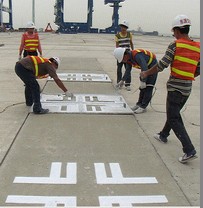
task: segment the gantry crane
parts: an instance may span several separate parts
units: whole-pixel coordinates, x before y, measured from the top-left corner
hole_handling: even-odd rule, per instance
[[[104,32],[108,33],[112,33],[116,34],[117,33],[119,29],[118,25],[119,19],[119,13],[118,13],[120,6],[121,8],[120,3],[126,1],[124,0],[105,0],[104,3],[107,4],[111,4],[110,7],[113,7],[112,23],[112,25],[104,30],[106,31]]]
[[[56,17],[55,18],[55,24],[59,26],[58,31],[64,33],[78,33],[76,32],[83,33],[81,32],[86,33],[91,32],[92,22],[93,4],[93,0],[88,0],[87,17],[87,22],[82,23],[80,22],[64,22],[64,0],[56,0],[55,7],[55,13],[54,13]]]
[[[87,22],[82,23],[76,22],[64,22],[64,0],[56,0],[55,7],[55,24],[59,26],[58,31],[58,32],[67,33],[75,33],[79,32],[84,33],[96,33],[99,31],[103,33],[117,33],[118,31],[118,26],[119,16],[118,11],[121,6],[120,7],[120,3],[126,1],[124,0],[104,0],[104,4],[112,4],[109,6],[113,7],[112,24],[111,26],[105,29],[92,28],[93,0],[88,0],[87,17]]]
[[[5,7],[3,4],[3,1],[5,0],[0,0],[0,31],[4,31],[6,29],[13,29],[12,13],[12,0],[9,0],[9,7]],[[5,12],[9,13],[9,22],[3,22],[3,12]]]

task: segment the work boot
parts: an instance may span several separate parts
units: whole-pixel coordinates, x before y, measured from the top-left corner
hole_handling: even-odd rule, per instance
[[[181,157],[179,159],[180,164],[181,163],[185,163],[192,160],[197,158],[196,154],[196,150],[191,151],[190,153],[186,153]]]
[[[168,140],[167,137],[164,137],[160,134],[162,133],[158,133],[154,135],[154,138],[159,141],[163,143],[167,143]]]
[[[132,109],[131,107],[132,111],[136,111],[140,106],[138,105],[133,106]]]
[[[127,91],[131,91],[131,87],[130,86],[126,86],[126,89]]]
[[[147,111],[146,108],[139,107],[139,108],[134,111],[134,113],[139,114],[143,113]]]
[[[41,109],[37,111],[33,111],[35,115],[36,114],[45,114],[49,112],[49,109],[45,109],[41,108]]]
[[[123,87],[124,83],[124,81],[122,79],[121,81],[117,83],[115,87],[117,88],[115,89],[121,89]]]

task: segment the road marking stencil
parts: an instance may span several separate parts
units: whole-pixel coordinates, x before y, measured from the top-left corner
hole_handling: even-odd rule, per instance
[[[163,195],[152,195],[148,196],[99,196],[99,200],[100,206],[104,206],[111,207],[114,205],[122,207],[131,207],[137,204],[143,204],[160,203],[166,203],[168,202],[167,198]]]
[[[126,102],[122,96],[118,95],[111,95],[89,94],[74,94],[74,98],[68,97],[64,95],[51,95],[41,94],[41,99],[42,107],[44,108],[48,108],[51,114],[52,113],[83,113],[104,114],[133,114],[133,112]]]
[[[96,176],[97,184],[151,184],[158,183],[158,182],[155,177],[123,177],[119,163],[109,163],[110,168],[112,176],[113,177],[107,177],[107,176],[104,163],[95,163],[94,166],[95,166],[95,170]]]
[[[46,206],[44,207],[58,207],[58,205],[65,205],[62,207],[76,207],[77,205],[77,200],[75,196],[64,197],[62,196],[23,196],[13,195],[9,195],[6,200],[6,203],[24,204],[41,204]]]
[[[50,170],[50,177],[15,177],[13,183],[26,184],[51,184],[60,185],[64,184],[69,185],[77,183],[77,163],[66,163],[66,177],[64,178],[61,177],[61,172],[62,162],[52,162]],[[123,177],[122,171],[120,167],[119,163],[109,163],[110,168],[112,177],[107,177],[104,163],[94,163],[94,168],[96,180],[96,183],[101,185],[110,184],[118,185],[133,184],[154,184],[158,183],[155,177]],[[31,204],[29,205],[37,204],[41,204],[47,207],[56,207],[60,206],[67,207],[77,207],[77,196],[36,196],[14,195],[8,195],[5,203],[14,204]],[[137,204],[142,204],[165,203],[169,203],[165,195],[143,195],[135,196],[98,196],[98,203],[100,207],[118,206],[123,207],[131,207]]]
[[[50,175],[49,177],[15,177],[13,183],[20,183],[39,184],[76,184],[77,182],[77,170],[76,163],[67,163],[66,170],[66,177],[64,178],[61,177],[61,171],[62,163],[57,162],[53,162],[51,166]]]
[[[57,73],[58,77],[63,81],[69,81],[86,82],[112,82],[108,75],[106,74],[87,73]],[[49,77],[48,80],[53,81],[53,78]]]

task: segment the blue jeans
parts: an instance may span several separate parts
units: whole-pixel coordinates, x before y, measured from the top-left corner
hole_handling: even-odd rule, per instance
[[[130,86],[131,80],[131,73],[132,65],[122,62],[120,63],[117,62],[117,83],[121,81],[122,80],[126,83],[125,86]],[[125,68],[125,72],[122,78],[122,68],[124,64]]]
[[[189,97],[190,96],[185,96],[180,93],[181,92],[175,91],[171,91],[173,92],[168,91],[166,107],[167,119],[165,125],[163,129],[160,133],[163,137],[165,137],[169,136],[170,132],[171,128],[172,129],[177,137],[180,141],[182,145],[183,149],[183,152],[188,154],[189,153],[193,151],[195,149],[185,128],[180,112]]]
[[[16,63],[15,67],[15,71],[16,73],[23,82],[24,82],[25,86],[25,94],[26,104],[31,104],[32,102],[34,103],[33,107],[33,111],[36,112],[41,110],[40,93],[40,87],[35,77],[35,76],[32,71],[27,69],[20,64],[21,63]]]
[[[136,105],[140,106],[140,107],[145,109],[147,107],[151,100],[152,99],[153,89],[157,79],[157,73],[152,75],[151,75],[146,78],[145,80],[147,87],[143,89],[140,89],[140,91],[138,101],[136,104]]]

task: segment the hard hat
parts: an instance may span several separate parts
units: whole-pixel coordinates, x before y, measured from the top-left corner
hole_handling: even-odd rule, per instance
[[[60,64],[60,59],[57,57],[53,57],[49,59],[51,60],[51,61],[57,64],[58,68]]]
[[[172,29],[175,27],[181,27],[179,28],[186,26],[191,26],[191,20],[185,15],[179,15],[175,17],[172,23]]]
[[[35,29],[35,24],[31,21],[30,20],[27,24],[26,28]]]
[[[123,26],[127,28],[129,28],[129,23],[125,20],[123,21],[119,24],[119,26]]]
[[[126,48],[119,47],[115,49],[113,53],[114,56],[118,61],[120,64],[122,62]]]

